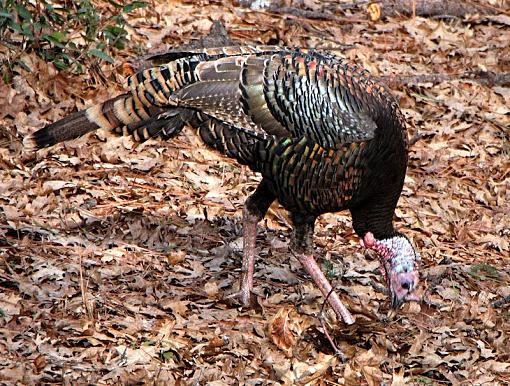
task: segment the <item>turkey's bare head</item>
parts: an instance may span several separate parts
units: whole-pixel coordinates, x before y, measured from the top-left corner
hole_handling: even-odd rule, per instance
[[[408,300],[419,300],[419,297],[413,292],[417,287],[419,279],[418,268],[417,264],[420,259],[419,255],[407,237],[399,234],[387,239],[377,240],[371,232],[367,232],[361,242],[361,245],[376,252],[381,263],[381,270],[385,278],[387,284],[392,307],[396,309],[403,303]]]

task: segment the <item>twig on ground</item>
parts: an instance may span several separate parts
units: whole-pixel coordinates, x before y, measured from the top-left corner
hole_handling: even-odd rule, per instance
[[[501,86],[510,84],[510,73],[496,73],[489,71],[469,71],[462,74],[431,74],[409,75],[399,75],[379,76],[378,79],[383,82],[391,88],[395,88],[412,84],[423,83],[429,83],[436,84],[447,81],[453,81],[457,80],[464,81],[475,81],[483,85],[491,87],[496,85]]]
[[[86,287],[83,276],[82,254],[80,252],[79,259],[79,267],[80,283],[80,287],[83,305],[88,317],[91,322],[94,318],[92,304],[87,300],[86,291]]]
[[[478,14],[484,15],[497,13],[502,11],[494,7],[487,6],[469,1],[445,0],[384,0],[376,2],[381,6],[382,13],[382,17],[394,16],[400,14],[422,16],[452,16],[461,18],[467,15]]]
[[[345,357],[341,350],[339,349],[333,341],[329,333],[323,317],[324,308],[328,301],[329,296],[333,293],[334,289],[332,288],[329,292],[325,299],[323,303],[318,317],[326,337],[333,349],[335,353],[340,359],[343,362],[345,362]]]

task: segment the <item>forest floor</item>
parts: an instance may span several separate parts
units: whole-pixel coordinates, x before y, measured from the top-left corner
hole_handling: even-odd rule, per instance
[[[35,153],[23,151],[22,137],[72,111],[121,93],[123,78],[117,67],[137,53],[126,51],[115,57],[115,67],[104,62],[78,75],[60,72],[31,52],[22,56],[30,71],[20,70],[13,83],[0,86],[0,384],[62,383],[67,384],[180,384],[207,385],[254,384],[389,385],[418,384],[510,384],[510,304],[500,301],[510,295],[510,85],[456,79],[440,82],[416,82],[392,87],[409,124],[410,136],[418,140],[411,146],[408,173],[396,214],[396,226],[413,240],[421,252],[421,303],[408,303],[396,314],[389,313],[388,300],[375,283],[383,284],[376,260],[360,248],[347,212],[324,215],[317,221],[315,254],[358,322],[348,327],[336,319],[311,281],[288,249],[289,231],[287,213],[276,204],[259,227],[255,288],[259,303],[253,309],[239,309],[222,298],[238,285],[242,242],[241,212],[244,200],[256,187],[259,176],[202,146],[190,128],[173,141],[152,141],[136,146],[130,139],[101,132]],[[214,20],[221,20],[232,39],[245,43],[326,48],[367,68],[374,75],[462,74],[468,71],[510,72],[510,20],[508,9],[495,17],[475,15],[462,18],[391,16],[372,22],[364,8],[352,8],[330,20],[240,7],[217,1],[189,2],[153,0],[150,7],[129,14],[129,38],[152,51],[196,40],[208,33]],[[323,315],[328,332],[347,358],[342,364],[327,340],[318,315]],[[304,3],[319,7],[320,1]]]

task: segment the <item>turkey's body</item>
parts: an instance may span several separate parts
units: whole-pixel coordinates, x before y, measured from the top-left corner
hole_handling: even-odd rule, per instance
[[[256,191],[247,201],[244,214],[245,230],[245,254],[243,266],[243,302],[247,301],[247,291],[251,292],[256,225],[276,198],[290,213],[294,227],[293,247],[306,267],[309,260],[314,221],[320,214],[348,209],[352,212],[354,229],[362,237],[369,231],[378,239],[386,239],[395,235],[392,218],[403,184],[407,162],[407,135],[401,114],[395,101],[383,87],[371,79],[367,72],[338,58],[314,51],[286,49],[275,47],[230,47],[190,52],[177,52],[151,58],[152,67],[140,71],[129,79],[126,94],[63,119],[33,134],[27,141],[31,146],[42,147],[77,137],[100,127],[131,135],[139,141],[158,136],[167,139],[179,132],[187,122],[195,127],[206,144],[260,173],[263,179]],[[329,290],[325,287],[318,283],[325,295]],[[317,283],[326,278],[314,277]]]

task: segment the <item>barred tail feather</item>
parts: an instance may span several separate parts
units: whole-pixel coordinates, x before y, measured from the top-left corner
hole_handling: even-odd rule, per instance
[[[100,128],[113,131],[118,134],[130,135],[137,141],[144,141],[154,137],[161,137],[167,139],[175,135],[192,119],[195,111],[181,108],[164,108],[152,106],[148,107],[141,103],[137,96],[130,93],[126,93],[103,103],[96,105],[70,115],[29,135],[24,140],[24,146],[29,150],[34,150],[54,145],[58,143],[74,139]]]
[[[29,150],[38,149],[51,146],[60,142],[77,138],[91,131],[97,130],[100,126],[94,122],[89,120],[86,114],[86,110],[82,111],[79,111],[66,117],[61,120],[51,124],[31,134],[24,139],[24,146]]]
[[[267,143],[268,138],[259,133],[234,126],[211,117],[207,118],[203,117],[203,121],[198,127],[198,133],[202,140],[210,147],[231,158],[236,159],[239,163],[252,166],[257,164],[260,146]]]
[[[187,123],[191,123],[196,120],[195,116],[196,112],[194,110],[182,108],[168,108],[163,111],[154,115],[149,119],[125,126],[122,129],[124,135],[130,135],[137,141],[142,142],[151,138],[158,137],[167,140],[173,137],[180,132]]]
[[[101,128],[114,129],[122,123],[114,112],[115,106],[120,101],[128,99],[128,93],[109,100],[105,102],[74,113],[35,132],[24,138],[24,145],[28,150],[33,150],[51,146],[64,141],[75,139],[90,132]]]

